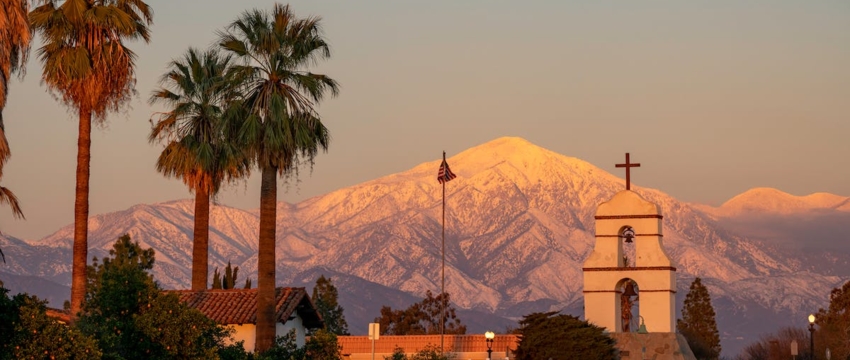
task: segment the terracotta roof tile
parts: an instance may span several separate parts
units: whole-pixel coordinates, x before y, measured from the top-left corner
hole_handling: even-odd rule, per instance
[[[220,324],[256,324],[257,288],[252,289],[233,289],[223,290],[219,289],[202,291],[180,290],[170,290],[164,292],[177,294],[181,302],[185,303],[190,307],[197,309],[213,320]],[[322,320],[315,307],[303,287],[297,288],[283,287],[276,289],[275,317],[279,322],[284,323],[297,312],[303,320],[306,327],[311,328],[322,327]]]

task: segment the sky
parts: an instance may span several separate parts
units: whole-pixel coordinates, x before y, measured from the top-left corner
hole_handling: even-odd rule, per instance
[[[502,136],[518,136],[547,149],[584,160],[622,177],[614,167],[628,151],[643,166],[633,172],[633,183],[662,190],[683,201],[717,205],[752,187],[772,187],[798,196],[822,191],[850,197],[850,9],[849,1],[734,1],[543,1],[461,0],[397,1],[306,0],[289,2],[297,16],[320,16],[333,56],[310,70],[336,79],[341,85],[339,97],[327,99],[317,108],[333,139],[328,152],[319,156],[312,171],[303,171],[299,182],[281,186],[279,201],[296,202],[439,159],[444,149],[449,156]],[[106,125],[92,134],[90,215],[123,210],[137,204],[192,198],[184,183],[158,174],[153,165],[163,146],[147,142],[152,114],[163,109],[146,102],[170,60],[181,56],[189,47],[206,48],[214,43],[216,33],[248,8],[272,9],[273,0],[148,0],[155,13],[151,44],[128,43],[137,54],[138,94],[121,113],[111,114]],[[42,44],[36,39],[24,80],[11,82],[4,118],[12,156],[0,184],[12,190],[21,201],[27,220],[15,220],[7,206],[0,208],[0,231],[21,239],[40,239],[73,222],[78,117],[53,97],[40,82],[41,68],[35,50]],[[217,200],[222,204],[247,209],[259,208],[259,175],[223,190]]]

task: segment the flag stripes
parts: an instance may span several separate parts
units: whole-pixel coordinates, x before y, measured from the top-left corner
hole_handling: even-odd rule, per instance
[[[445,159],[443,161],[440,166],[437,179],[442,184],[446,182],[450,181],[456,178],[456,176],[450,169]]]

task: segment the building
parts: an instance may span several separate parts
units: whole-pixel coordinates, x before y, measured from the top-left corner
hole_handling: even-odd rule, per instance
[[[409,356],[429,347],[439,348],[441,342],[440,335],[407,335],[403,336],[381,335],[375,342],[375,359],[383,359],[390,356],[396,348],[400,348]],[[471,335],[445,335],[443,341],[446,351],[452,354],[454,359],[461,360],[482,360],[487,359],[487,345],[484,333]],[[372,340],[367,336],[339,336],[338,341],[341,348],[342,358],[346,360],[372,360]],[[491,346],[492,352],[492,360],[514,359],[514,353],[519,342],[518,335],[508,334],[510,335],[495,335]]]
[[[231,337],[231,343],[244,341],[243,345],[246,351],[253,352],[255,346],[256,328],[257,288],[251,289],[206,290],[202,291],[180,290],[165,291],[168,293],[174,293],[178,295],[181,302],[200,311],[208,317],[223,326],[231,326],[235,330]],[[307,294],[305,288],[296,288],[284,287],[276,289],[275,299],[276,335],[283,335],[294,329],[298,346],[304,346],[307,329],[319,329],[324,326],[323,321],[315,306]]]

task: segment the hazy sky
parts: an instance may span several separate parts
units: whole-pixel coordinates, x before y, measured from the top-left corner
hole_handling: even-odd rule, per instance
[[[334,56],[314,69],[340,81],[341,96],[327,100],[318,108],[333,137],[329,153],[318,157],[313,174],[305,174],[300,184],[280,194],[280,200],[295,202],[438,159],[444,149],[451,155],[501,136],[518,136],[559,153],[580,158],[612,172],[628,150],[643,166],[633,174],[635,184],[660,189],[682,200],[717,205],[752,187],[773,187],[799,196],[820,191],[850,196],[850,1],[507,1],[479,0],[383,1],[291,1],[297,16],[321,15]],[[90,214],[122,210],[139,203],[152,203],[191,197],[181,181],[162,178],[153,165],[161,147],[147,143],[151,114],[158,109],[147,105],[147,99],[168,62],[192,46],[206,48],[215,38],[214,33],[249,8],[271,9],[273,1],[193,0],[147,0],[155,12],[152,44],[130,43],[138,55],[139,95],[126,113],[111,115],[107,129],[93,131]],[[77,118],[50,96],[40,84],[41,66],[33,52],[24,81],[12,83],[4,117],[13,155],[1,183],[17,193],[28,220],[14,220],[7,207],[0,208],[0,230],[20,238],[40,238],[73,221]],[[241,208],[258,208],[258,175],[241,185],[225,190],[219,202]]]

